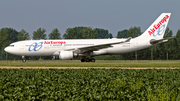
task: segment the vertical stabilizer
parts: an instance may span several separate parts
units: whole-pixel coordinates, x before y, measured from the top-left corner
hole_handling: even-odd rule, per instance
[[[152,24],[142,35],[137,38],[155,39],[162,39],[164,35],[166,28],[168,24],[169,18],[170,20],[171,13],[162,13]]]

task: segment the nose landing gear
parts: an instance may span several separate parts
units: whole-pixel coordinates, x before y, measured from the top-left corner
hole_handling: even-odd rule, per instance
[[[26,62],[25,56],[22,56],[22,62],[26,63],[24,62]]]

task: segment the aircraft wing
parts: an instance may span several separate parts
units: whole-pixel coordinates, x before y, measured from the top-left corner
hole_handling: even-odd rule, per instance
[[[165,42],[169,40],[170,39],[176,38],[174,37],[166,37],[168,38],[159,39],[161,40],[156,40],[154,39],[150,40],[150,43],[153,45]]]
[[[105,48],[112,47],[111,45],[119,44],[123,43],[128,42],[131,40],[131,37],[129,38],[124,41],[118,42],[116,42],[112,43],[114,42],[110,43],[101,44],[90,46],[82,47],[75,49],[76,52],[81,53],[89,51],[94,51]]]

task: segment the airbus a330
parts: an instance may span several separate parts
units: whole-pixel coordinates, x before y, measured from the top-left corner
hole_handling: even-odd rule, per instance
[[[168,39],[172,39],[170,38],[163,38],[168,22],[170,18],[171,13],[162,13],[143,34],[135,38],[119,39],[114,38],[112,39],[85,39],[57,40],[28,40],[11,43],[8,47],[7,46],[4,50],[9,53],[22,56],[22,62],[26,62],[25,56],[58,56],[60,60],[61,59],[63,60],[68,59],[72,59],[75,57],[82,57],[80,62],[95,62],[94,56],[103,55],[114,55],[126,53],[135,51],[147,48],[152,46],[158,44],[168,41]]]

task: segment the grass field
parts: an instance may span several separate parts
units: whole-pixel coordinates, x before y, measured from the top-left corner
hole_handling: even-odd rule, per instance
[[[137,70],[131,69],[133,70],[123,69],[0,69],[0,101],[180,101],[180,69],[155,69]]]
[[[136,101],[180,101],[180,69],[169,69],[169,67],[180,67],[180,60],[166,61],[132,61],[98,60],[94,63],[82,63],[77,60],[64,60],[66,61],[59,60],[55,61],[47,60],[27,61],[26,63],[22,63],[19,59],[19,61],[0,61],[0,74],[1,72],[0,81],[0,101],[13,100],[23,101],[30,100],[36,101],[47,100],[53,101],[55,100],[59,101],[64,100],[69,100],[73,101],[86,100],[95,101],[93,100],[104,101],[110,100],[113,101],[127,101],[131,100]],[[50,67],[62,67],[67,67],[68,69],[56,69]],[[109,67],[124,67],[124,69],[114,69]],[[78,67],[85,67],[81,69],[76,68]],[[76,69],[68,68],[70,67],[75,67]],[[145,69],[148,67],[153,69]],[[11,67],[16,68],[11,70]],[[21,69],[15,69],[20,67]],[[49,67],[51,69],[46,69]],[[95,67],[95,69],[90,67]],[[106,67],[109,69],[104,69]],[[131,69],[126,69],[130,67]],[[136,67],[132,69],[131,67]],[[141,69],[134,69],[139,68]],[[45,67],[45,69],[42,68]]]
[[[28,60],[26,61],[28,62],[24,63],[20,60],[16,61],[0,61],[0,66],[7,66],[24,67],[140,67],[138,68],[145,67],[180,67],[180,60],[168,60],[170,61],[164,60],[153,60],[155,61],[147,60],[137,60],[139,61],[133,60],[115,60],[98,60],[95,62],[94,63],[90,62],[85,62],[83,63],[78,60],[53,60],[55,61],[49,60],[38,60],[34,61],[32,60]]]

